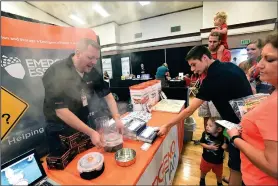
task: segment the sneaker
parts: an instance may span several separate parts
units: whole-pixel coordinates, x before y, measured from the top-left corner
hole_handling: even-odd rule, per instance
[[[223,186],[222,182],[220,183],[217,182],[217,186]]]
[[[202,179],[201,177],[200,182],[200,186],[206,186],[205,179]]]
[[[193,140],[195,146],[196,145],[200,145],[200,140]]]
[[[230,178],[224,177],[222,179],[223,183],[224,182],[228,184],[229,184],[229,180],[228,179]]]

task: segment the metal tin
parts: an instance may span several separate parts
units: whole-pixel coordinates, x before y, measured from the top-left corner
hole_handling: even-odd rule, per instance
[[[117,165],[124,167],[130,166],[131,165],[135,163],[136,161],[136,151],[132,149],[128,148],[123,148],[119,150],[115,153],[115,158]]]

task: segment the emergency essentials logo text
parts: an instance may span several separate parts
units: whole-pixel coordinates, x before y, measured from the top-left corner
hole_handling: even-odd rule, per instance
[[[1,58],[1,67],[5,69],[8,74],[13,77],[19,79],[23,79],[25,75],[25,70],[22,65],[20,59],[16,57],[8,57],[4,55],[2,55]]]
[[[21,61],[18,57],[8,57],[4,55],[2,55],[1,58],[1,67],[5,69],[9,75],[13,77],[18,79],[22,79],[24,78],[26,73]],[[31,78],[32,77],[41,77],[50,66],[56,62],[60,60],[61,59],[25,59],[26,64],[28,72]]]
[[[26,63],[30,77],[39,77],[43,76],[43,75],[48,68],[54,63],[60,60],[61,59],[54,59],[56,60],[50,59],[38,59],[40,60],[32,59],[25,59]]]

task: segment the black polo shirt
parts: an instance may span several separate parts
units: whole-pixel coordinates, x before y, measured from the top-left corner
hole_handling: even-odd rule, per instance
[[[230,100],[252,95],[252,90],[249,82],[245,74],[239,67],[232,63],[223,63],[217,60],[209,66],[206,77],[203,81],[201,86],[196,96],[198,98],[202,100],[208,101],[212,101],[222,118],[222,119],[227,120],[234,123],[239,123],[240,121],[233,110],[229,102]]]
[[[73,63],[72,58],[74,54],[72,54],[67,58],[62,60],[55,63],[48,68],[44,75],[42,79],[45,90],[45,96],[43,109],[46,120],[50,122],[60,123],[64,123],[61,119],[56,116],[55,109],[63,108],[67,108],[77,116],[81,120],[86,124],[88,118],[89,110],[88,106],[83,106],[81,98],[81,92],[84,91],[86,95],[88,102],[91,96],[96,93],[99,97],[103,97],[107,96],[110,92],[109,87],[104,82],[102,77],[97,70],[93,68],[90,73],[84,73],[83,78],[79,75],[75,68]]]

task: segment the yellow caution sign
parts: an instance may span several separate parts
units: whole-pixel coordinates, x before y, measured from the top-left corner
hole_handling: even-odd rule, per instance
[[[27,103],[20,98],[15,95],[3,87],[1,87],[1,140],[3,140],[16,124],[20,119],[29,107],[28,103]]]

